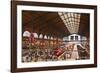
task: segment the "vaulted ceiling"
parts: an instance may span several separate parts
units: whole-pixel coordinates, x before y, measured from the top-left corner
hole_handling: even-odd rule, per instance
[[[48,35],[46,36],[60,37],[60,38],[64,37],[68,35],[70,35],[70,33],[64,23],[60,17],[57,12],[50,12],[36,11],[22,11],[22,25],[23,29],[22,27],[23,32],[26,30],[28,30],[32,32],[35,32],[39,34]],[[81,14],[80,20],[80,24],[78,34],[83,35],[89,37],[89,23],[90,25],[89,20],[89,14]]]

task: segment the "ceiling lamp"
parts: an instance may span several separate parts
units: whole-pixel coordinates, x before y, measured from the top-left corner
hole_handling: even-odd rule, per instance
[[[47,36],[45,34],[44,39],[47,39]]]
[[[25,31],[23,34],[23,37],[30,37],[31,33],[29,31]]]
[[[50,36],[48,36],[48,39],[50,39]]]
[[[37,33],[33,33],[34,37],[34,38],[38,38],[38,34]]]
[[[53,37],[51,37],[51,40],[53,40]]]
[[[41,40],[43,37],[43,35],[41,33],[39,37]]]

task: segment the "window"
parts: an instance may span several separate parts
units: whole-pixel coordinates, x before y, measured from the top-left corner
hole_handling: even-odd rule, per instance
[[[75,36],[75,40],[78,40],[78,36]]]
[[[74,36],[71,36],[71,40],[75,39],[74,38]]]

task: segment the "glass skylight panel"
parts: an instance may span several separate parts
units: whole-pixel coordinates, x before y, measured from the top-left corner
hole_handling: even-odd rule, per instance
[[[70,33],[78,33],[79,26],[80,20],[80,14],[74,13],[71,12],[70,14],[70,12],[66,13],[63,12],[61,16],[61,12],[60,14],[58,13],[61,18],[66,26]]]
[[[80,14],[78,14],[78,18],[80,19]]]
[[[67,20],[68,18],[66,14],[65,13],[64,16]]]
[[[75,14],[75,18],[77,18],[78,17],[76,13]]]
[[[62,12],[57,13],[60,15],[62,15]]]
[[[70,17],[70,13],[67,13],[68,17]]]
[[[71,21],[71,18],[69,18],[69,21]]]
[[[71,13],[71,17],[74,17],[73,13]]]
[[[72,21],[74,21],[74,18],[72,18]]]

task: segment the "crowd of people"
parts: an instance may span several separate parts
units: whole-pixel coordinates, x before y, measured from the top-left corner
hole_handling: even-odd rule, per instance
[[[28,47],[27,48],[23,47],[22,50],[22,62],[31,62],[46,61],[52,61],[67,60],[78,60],[85,59],[89,59],[90,54],[88,53],[90,52],[89,49],[89,44],[87,42],[83,43],[82,41],[82,43],[78,43],[77,45],[77,43],[67,42],[63,44],[63,43],[64,42],[53,45],[51,45],[46,42],[46,45],[42,46],[38,45],[33,45],[32,47],[32,44],[28,44]]]

